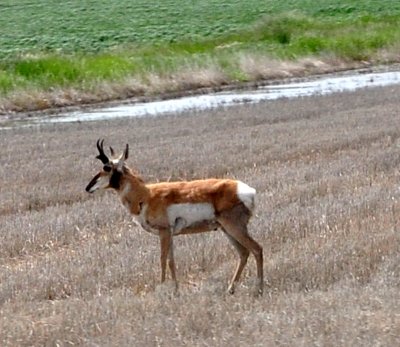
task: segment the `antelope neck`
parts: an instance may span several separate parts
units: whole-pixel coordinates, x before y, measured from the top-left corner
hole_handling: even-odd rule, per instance
[[[129,173],[125,178],[122,183],[118,192],[119,192],[120,197],[123,204],[132,214],[139,215],[142,209],[142,205],[147,203],[150,195],[149,191],[141,179]]]

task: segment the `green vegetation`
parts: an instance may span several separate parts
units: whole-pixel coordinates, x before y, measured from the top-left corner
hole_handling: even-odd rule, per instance
[[[50,0],[33,3],[27,0],[15,1],[7,0],[0,5],[0,24],[5,35],[0,35],[0,103],[5,109],[4,100],[8,100],[10,109],[40,108],[57,104],[55,99],[47,103],[17,104],[15,94],[34,92],[51,99],[51,93],[55,90],[73,89],[84,94],[79,100],[70,97],[69,103],[104,100],[108,98],[125,97],[145,93],[149,94],[186,89],[188,85],[192,87],[211,86],[276,76],[265,68],[273,61],[289,61],[293,63],[312,57],[329,65],[333,71],[336,63],[352,65],[365,61],[389,63],[397,61],[400,35],[400,3],[396,1],[325,0],[317,3],[311,0],[279,1],[223,1],[213,0],[195,1],[173,0],[165,1],[125,0],[117,1],[93,0],[88,2],[66,1],[60,3]],[[118,89],[101,96],[105,84],[118,85]],[[200,81],[193,77],[201,71],[213,71]],[[187,75],[192,75],[192,81],[187,81]],[[158,84],[153,83],[156,75]]]

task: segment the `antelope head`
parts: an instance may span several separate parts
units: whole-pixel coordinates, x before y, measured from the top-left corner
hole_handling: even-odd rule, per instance
[[[96,174],[89,183],[86,188],[86,192],[92,193],[97,190],[111,188],[119,190],[120,186],[121,179],[124,173],[124,163],[128,156],[129,152],[129,148],[128,144],[123,152],[120,156],[116,157],[114,151],[112,147],[110,147],[111,159],[105,154],[103,146],[104,140],[97,140],[97,148],[100,154],[95,157],[103,163],[103,167],[101,171]]]

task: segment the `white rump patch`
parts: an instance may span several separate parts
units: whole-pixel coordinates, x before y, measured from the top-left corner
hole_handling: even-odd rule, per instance
[[[256,191],[255,189],[240,181],[237,181],[237,193],[238,197],[248,209],[253,210],[255,205],[255,199]]]
[[[168,219],[170,226],[177,226],[174,224],[178,223],[177,228],[182,229],[191,225],[204,221],[209,221],[215,219],[215,211],[213,205],[209,203],[182,203],[170,205],[167,210]]]

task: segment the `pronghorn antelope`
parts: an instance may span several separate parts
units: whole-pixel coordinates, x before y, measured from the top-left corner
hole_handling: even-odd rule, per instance
[[[100,189],[112,188],[117,192],[123,204],[134,217],[136,221],[144,230],[160,236],[161,250],[161,282],[165,282],[167,258],[172,278],[177,288],[176,271],[173,252],[173,236],[178,235],[205,232],[221,228],[237,251],[240,258],[235,272],[228,289],[229,293],[234,293],[235,285],[238,281],[247,262],[250,252],[255,256],[257,268],[257,290],[260,295],[263,290],[263,255],[262,248],[248,233],[247,226],[254,207],[255,189],[240,181],[228,179],[208,179],[191,181],[169,182],[147,184],[125,164],[128,157],[128,143],[121,156],[115,156],[114,150],[110,146],[111,159],[105,154],[103,146],[104,141],[97,140],[97,147],[99,154],[96,158],[103,162],[103,169],[95,175],[86,188],[87,192],[92,193]]]

